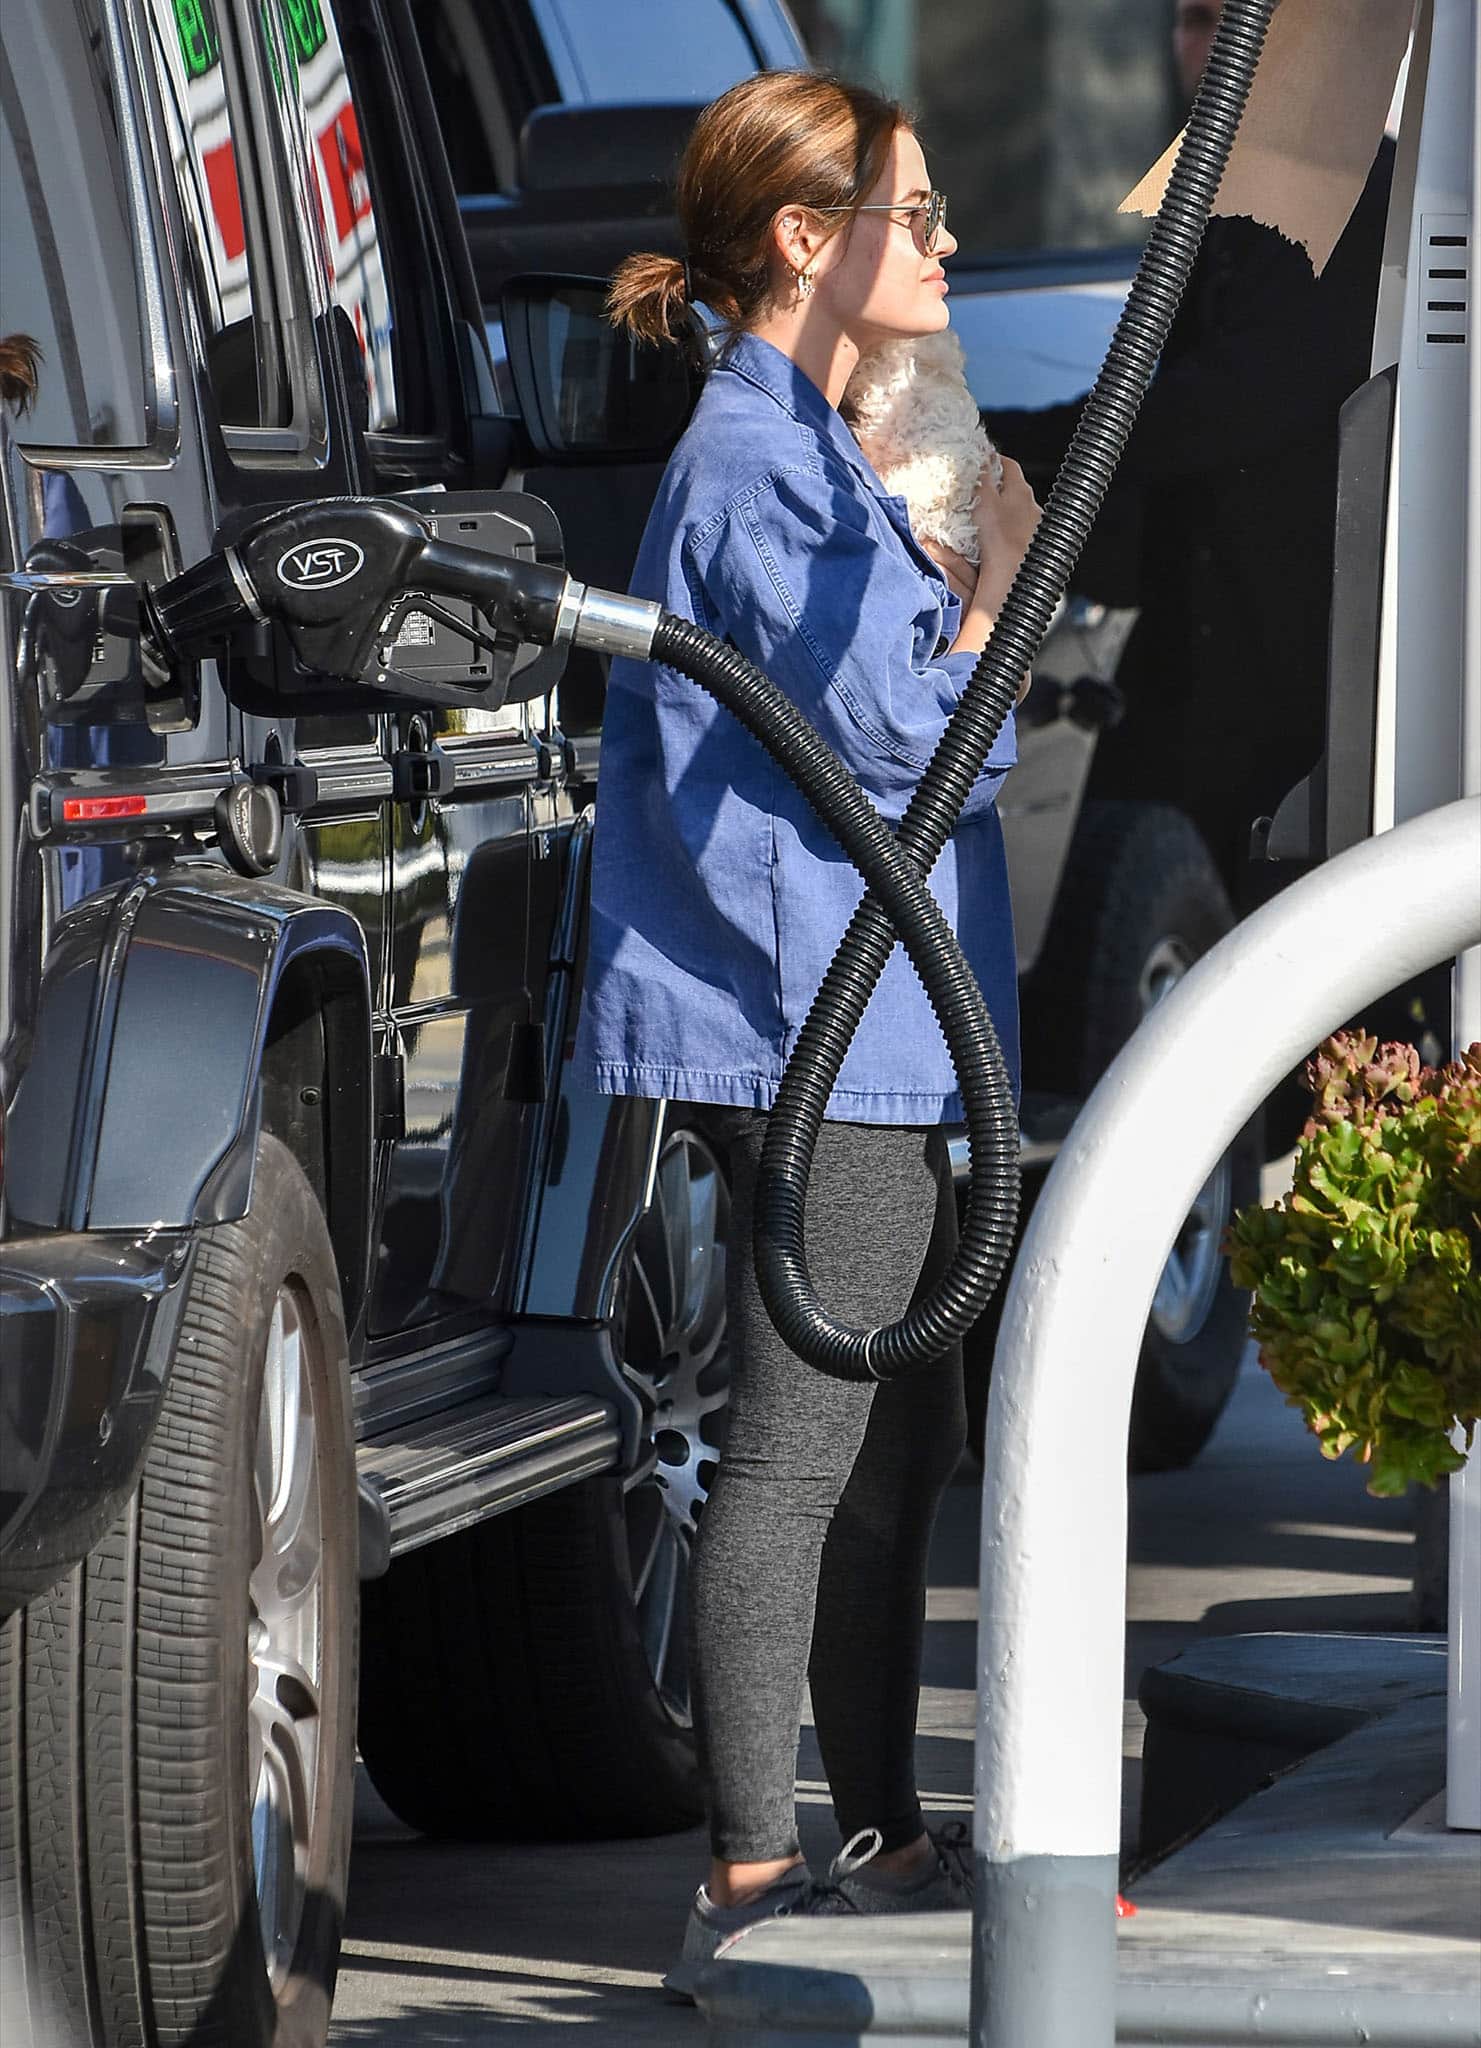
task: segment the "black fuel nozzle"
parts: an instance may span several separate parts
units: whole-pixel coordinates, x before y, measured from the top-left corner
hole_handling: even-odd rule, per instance
[[[417,589],[467,601],[484,615],[497,639],[549,647],[563,636],[563,602],[573,585],[564,570],[508,555],[498,555],[435,539],[430,540],[417,565]]]
[[[427,524],[407,507],[385,499],[329,499],[298,505],[259,521],[233,543],[149,594],[148,607],[155,631],[170,652],[185,659],[221,648],[248,621],[274,620],[286,628],[302,661],[327,673],[354,677],[374,653],[377,628],[392,602],[415,577],[416,565],[432,539]]]
[[[224,553],[211,554],[176,577],[147,589],[143,598],[143,617],[153,637],[171,660],[189,661],[221,647],[246,619],[264,617],[255,597],[236,577]]]
[[[467,599],[485,614],[494,630],[541,646],[571,644],[612,655],[648,660],[661,613],[659,604],[581,584],[561,571],[523,560],[479,554],[455,544],[432,541],[424,553],[417,569],[419,588]]]
[[[437,539],[425,518],[396,500],[341,498],[296,505],[256,523],[235,542],[148,594],[147,611],[153,631],[169,655],[183,660],[220,650],[250,622],[274,621],[286,629],[299,660],[310,669],[349,679],[369,675],[376,666],[387,621],[396,605],[410,593],[456,597],[486,616],[497,644],[550,646],[571,642],[609,653],[646,658],[659,617],[658,606],[582,586],[555,567]]]

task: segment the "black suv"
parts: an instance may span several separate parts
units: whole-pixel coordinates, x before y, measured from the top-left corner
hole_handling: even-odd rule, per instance
[[[726,1402],[723,1174],[698,1124],[563,1088],[579,975],[589,767],[557,725],[554,657],[488,637],[457,602],[398,609],[367,688],[315,672],[266,619],[217,658],[169,659],[151,629],[151,596],[278,507],[350,494],[400,497],[449,540],[550,565],[562,555],[557,519],[516,484],[543,447],[496,401],[480,306],[408,0],[8,0],[0,80],[6,364],[0,543],[0,1106],[5,1144],[0,1241],[0,1959],[0,2031],[8,2048],[320,2041],[327,2025],[348,1863],[355,1728],[378,1790],[414,1826],[474,1838],[659,1831],[698,1817],[681,1648],[685,1554],[712,1475]],[[621,399],[623,370],[587,299],[531,292],[506,302],[510,368],[528,381],[551,363],[604,380],[594,412]],[[345,563],[322,548],[292,566],[327,588]],[[629,430],[627,459],[663,453]]]

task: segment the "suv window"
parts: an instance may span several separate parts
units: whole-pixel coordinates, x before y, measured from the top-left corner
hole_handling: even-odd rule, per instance
[[[249,126],[241,116],[238,78],[223,48],[212,0],[148,0],[147,18],[166,131],[183,215],[197,313],[203,327],[208,366],[223,425],[256,427],[288,425],[294,404],[263,252],[264,233],[245,205],[240,141]],[[245,190],[249,200],[256,190],[249,169]]]
[[[757,70],[762,58],[729,0],[641,0],[637,6],[603,0],[412,0],[413,17],[436,104],[455,187],[460,194],[518,193],[518,133],[534,108],[563,101],[596,103],[706,100]]]
[[[376,197],[385,187],[387,173],[370,161],[331,0],[277,0],[286,75],[274,72],[302,141],[301,173],[311,178],[307,212],[319,247],[327,293],[352,328],[363,368],[368,398],[368,431],[386,431],[404,424],[401,397],[400,345],[386,273],[382,219]]]
[[[279,429],[306,420],[317,404],[312,361],[289,353],[286,299],[303,288],[273,262],[272,249],[302,248],[314,273],[306,282],[316,312],[337,307],[346,365],[365,393],[361,425],[371,432],[401,425],[403,388],[375,185],[331,0],[265,0],[256,13],[261,44],[250,52],[235,45],[235,15],[212,0],[145,0],[213,384],[223,425]],[[250,74],[279,101],[288,183],[281,187],[270,165],[255,163],[253,148],[273,147],[249,118]],[[271,216],[283,189],[296,219],[285,243]]]
[[[728,0],[643,0],[641,7],[613,6],[611,0],[528,0],[544,36],[564,99],[600,102],[673,100],[686,102],[713,98],[758,68],[758,56]]]
[[[32,446],[141,448],[148,440],[145,355],[132,253],[136,238],[126,203],[122,154],[103,36],[91,6],[64,0],[5,0],[4,40],[0,48],[0,246],[4,256],[0,289],[0,332],[30,334],[41,350],[35,403],[13,426],[17,439]]]
[[[521,97],[506,65],[495,66],[488,27],[471,0],[413,0],[413,18],[457,192],[511,192],[516,184],[517,143],[513,105]]]

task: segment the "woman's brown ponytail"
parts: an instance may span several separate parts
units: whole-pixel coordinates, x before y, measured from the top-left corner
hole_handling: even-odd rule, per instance
[[[641,341],[653,344],[675,341],[682,330],[686,308],[685,267],[681,260],[652,253],[635,253],[622,261],[613,276],[606,303],[607,319]]]
[[[38,385],[38,371],[43,352],[33,337],[23,333],[13,333],[0,338],[0,403],[20,416],[24,415],[35,398]]]

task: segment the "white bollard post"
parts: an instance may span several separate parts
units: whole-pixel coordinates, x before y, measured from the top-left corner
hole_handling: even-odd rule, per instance
[[[1464,1469],[1450,1481],[1449,1689],[1446,1818],[1451,1828],[1481,1829],[1481,1442],[1477,1442]],[[1461,787],[1469,793],[1481,792],[1481,569],[1481,384],[1481,350],[1473,337],[1468,352],[1466,558],[1470,565],[1464,592],[1463,685],[1461,701]],[[1455,1037],[1459,1047],[1481,1038],[1481,957],[1473,953],[1459,963],[1454,985]],[[1481,221],[1481,150],[1475,130],[1481,119],[1481,30],[1472,22],[1470,57],[1471,152],[1470,185],[1472,240]]]
[[[1447,1737],[1446,1823],[1453,1829],[1481,1830],[1481,1446],[1474,1446],[1465,1468],[1450,1479],[1449,1686]]]
[[[1150,1014],[1093,1093],[1050,1174],[1017,1260],[995,1354],[986,1436],[976,1779],[972,2040],[981,2048],[1109,2048],[1115,2039],[1115,1895],[1119,1839],[1126,1543],[1126,1461],[1133,1376],[1154,1287],[1180,1223],[1213,1163],[1278,1080],[1325,1035],[1382,993],[1481,940],[1481,798],[1466,798],[1353,847],[1295,883],[1228,935]]]

